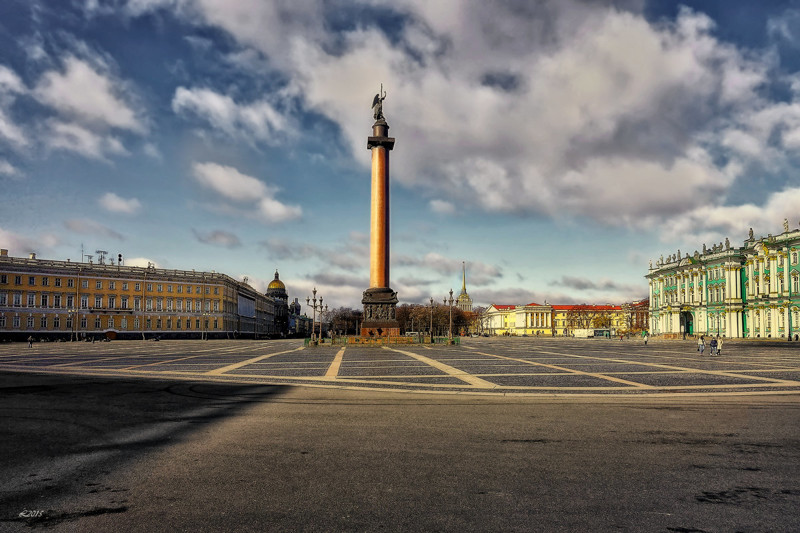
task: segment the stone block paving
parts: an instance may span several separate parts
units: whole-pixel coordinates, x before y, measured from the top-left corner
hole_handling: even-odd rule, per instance
[[[194,379],[416,391],[491,394],[683,394],[687,393],[718,394],[800,393],[800,343],[787,343],[732,340],[725,341],[725,354],[718,357],[700,356],[693,341],[652,341],[646,346],[639,340],[505,338],[467,338],[459,345],[330,346],[304,347],[301,340],[258,341],[248,340],[214,341],[117,341],[109,343],[37,343],[30,349],[26,343],[0,344],[0,370],[12,372],[36,372]]]

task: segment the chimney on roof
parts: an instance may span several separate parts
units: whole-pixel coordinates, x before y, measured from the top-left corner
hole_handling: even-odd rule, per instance
[[[36,253],[34,252],[30,252],[29,255],[29,259],[34,260],[36,259]]]

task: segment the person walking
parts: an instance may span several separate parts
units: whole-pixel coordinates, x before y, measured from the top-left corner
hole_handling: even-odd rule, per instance
[[[32,344],[33,340],[34,340],[32,336],[29,336],[27,339],[29,348],[32,348]]]
[[[723,344],[723,338],[721,337],[719,337],[717,341],[717,346],[716,351],[717,355],[721,355],[721,351]]]
[[[710,356],[716,356],[717,354],[716,352],[718,343],[716,338],[712,337],[711,341],[710,342]]]
[[[702,335],[698,337],[698,342],[697,349],[700,354],[703,355],[705,345],[703,336]]]
[[[644,335],[644,345],[646,346],[648,342],[648,336],[646,332]]]

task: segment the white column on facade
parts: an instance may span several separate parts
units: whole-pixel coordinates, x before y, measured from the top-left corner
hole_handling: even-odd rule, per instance
[[[784,337],[789,334],[789,324],[790,316],[789,305],[787,305],[784,310],[784,330],[783,335]]]

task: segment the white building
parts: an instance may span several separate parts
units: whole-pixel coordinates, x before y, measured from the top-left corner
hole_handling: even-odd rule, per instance
[[[800,265],[797,258],[800,253],[800,229],[790,230],[786,220],[783,233],[755,239],[752,231],[741,247],[732,246],[728,240],[690,255],[682,256],[680,252],[651,265],[647,278],[650,286],[650,326],[652,334],[673,336],[692,335],[715,335],[739,338],[784,338],[800,334]]]

